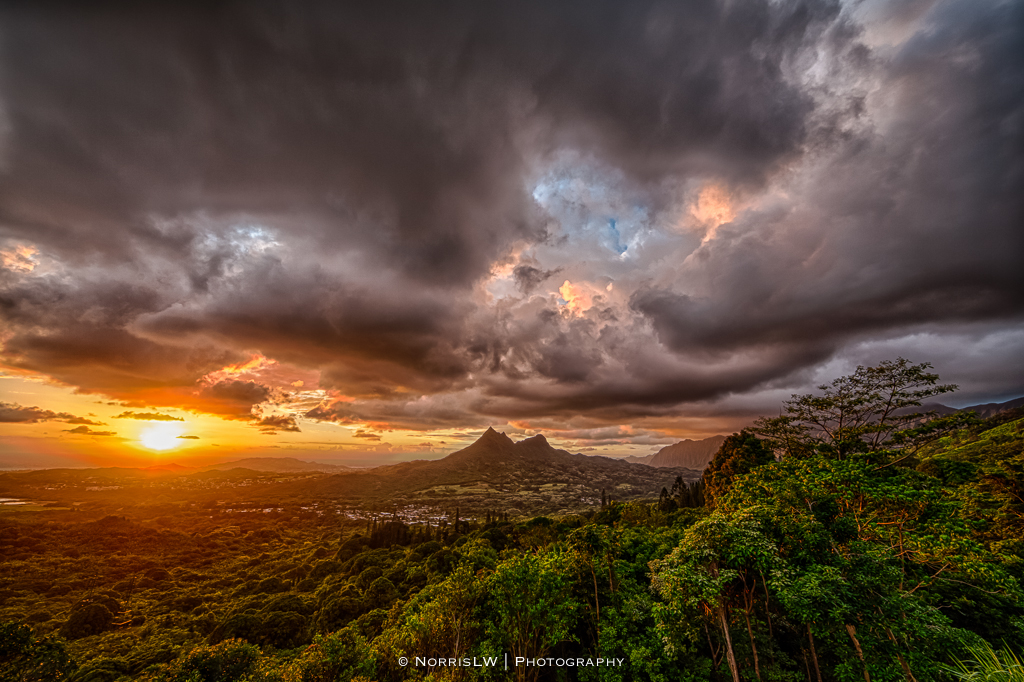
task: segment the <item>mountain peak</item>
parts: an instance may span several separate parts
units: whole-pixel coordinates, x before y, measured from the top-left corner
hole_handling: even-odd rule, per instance
[[[541,433],[534,436],[515,443],[515,451],[521,457],[525,457],[529,459],[549,459],[559,453],[568,454],[563,451],[555,450]]]
[[[502,447],[512,446],[513,442],[504,432],[497,432],[493,427],[489,427],[484,433],[474,444],[479,444],[496,445]]]
[[[444,460],[450,463],[462,463],[471,462],[492,464],[501,461],[519,460],[524,457],[535,457],[546,453],[552,449],[543,436],[538,436],[515,443],[509,436],[492,428],[488,428],[476,441],[464,449],[448,455]]]
[[[646,464],[657,467],[683,467],[699,471],[705,468],[726,438],[722,434],[699,440],[686,439],[665,447],[650,457]]]

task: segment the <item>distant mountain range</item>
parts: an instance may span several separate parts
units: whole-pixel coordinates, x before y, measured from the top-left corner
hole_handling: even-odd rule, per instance
[[[656,453],[643,457],[629,456],[621,460],[627,462],[655,467],[682,467],[702,471],[710,462],[726,437],[721,435],[717,435],[700,440],[687,439],[661,449]],[[987,418],[1012,409],[1024,407],[1024,397],[1000,403],[989,403],[970,406],[959,409],[936,403],[926,403],[919,407],[906,409],[907,412],[934,412],[941,416],[963,411],[973,411],[981,418]]]
[[[726,438],[722,435],[716,435],[700,440],[686,439],[663,448],[656,453],[643,457],[628,457],[623,460],[635,464],[642,464],[654,467],[682,467],[702,471],[711,460]]]
[[[300,493],[305,497],[385,502],[393,504],[419,502],[430,506],[461,505],[464,509],[513,508],[534,513],[566,512],[599,504],[603,490],[608,499],[622,500],[655,498],[663,487],[670,487],[678,475],[689,481],[697,479],[701,472],[683,468],[661,468],[637,466],[619,459],[570,453],[552,447],[542,434],[515,443],[506,435],[489,428],[475,443],[440,460],[421,460],[346,472],[313,480],[288,484],[280,489],[282,494]]]
[[[924,412],[933,411],[941,415],[946,415],[958,412],[967,412],[972,411],[976,413],[979,418],[987,418],[1009,410],[1024,407],[1024,397],[1021,397],[1001,403],[988,403],[975,405],[957,409],[936,403],[925,403],[921,407],[910,410]]]
[[[205,466],[198,470],[203,471],[209,471],[218,470],[223,471],[240,468],[254,471],[286,473],[307,472],[322,472],[335,473],[350,470],[350,467],[314,462],[308,462],[289,457],[281,458],[272,458],[253,457]]]

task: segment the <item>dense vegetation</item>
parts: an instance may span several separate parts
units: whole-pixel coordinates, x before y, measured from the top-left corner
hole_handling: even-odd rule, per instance
[[[961,414],[935,421],[912,411],[917,403],[946,390],[925,367],[901,360],[866,369],[787,403],[784,415],[727,438],[697,486],[681,479],[657,501],[617,503],[577,515],[512,520],[503,512],[440,526],[408,525],[397,519],[362,521],[298,508],[230,515],[215,504],[166,509],[160,518],[108,517],[84,521],[39,511],[0,521],[3,562],[0,620],[18,621],[3,625],[0,674],[5,680],[293,681],[442,679],[689,680],[903,680],[921,682],[978,672],[961,661],[977,651],[1024,649],[1024,414],[1006,413],[981,422]],[[436,660],[504,656],[623,659],[616,667],[445,667]],[[996,665],[1012,665],[1012,655],[997,654]]]

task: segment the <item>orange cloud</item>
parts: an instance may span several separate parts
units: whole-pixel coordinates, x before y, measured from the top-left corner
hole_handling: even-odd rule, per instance
[[[149,421],[186,421],[182,418],[158,413],[146,413],[126,411],[114,416],[115,419],[129,419]]]
[[[37,264],[35,256],[39,253],[35,248],[23,245],[19,245],[10,250],[0,251],[0,267],[10,270],[14,272],[23,273],[32,272],[35,268]]]
[[[711,183],[704,186],[689,207],[689,215],[696,228],[704,231],[702,243],[712,240],[719,226],[730,222],[736,218],[737,211],[733,197],[725,186],[717,183]]]
[[[0,402],[0,423],[13,423],[32,424],[45,421],[59,421],[71,424],[78,424],[96,426],[103,425],[102,422],[95,421],[64,412],[55,412],[37,407],[25,407],[15,403]]]
[[[70,430],[66,430],[66,432],[78,435],[101,436],[113,436],[117,435],[116,432],[108,431],[94,431],[87,426],[83,425]]]
[[[573,313],[581,313],[593,306],[596,292],[593,288],[584,283],[580,283],[574,284],[567,279],[558,289],[560,297],[565,301],[565,308]]]

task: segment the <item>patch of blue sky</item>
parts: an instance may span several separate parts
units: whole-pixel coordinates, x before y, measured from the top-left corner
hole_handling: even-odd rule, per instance
[[[612,237],[612,243],[611,248],[621,256],[628,250],[628,245],[622,243],[621,236],[617,227],[617,222],[615,218],[610,218],[608,222],[609,230]]]
[[[610,179],[590,169],[550,171],[533,187],[532,196],[556,223],[560,232],[577,248],[586,243],[606,249],[622,258],[641,242],[650,222],[648,208],[630,201]]]

